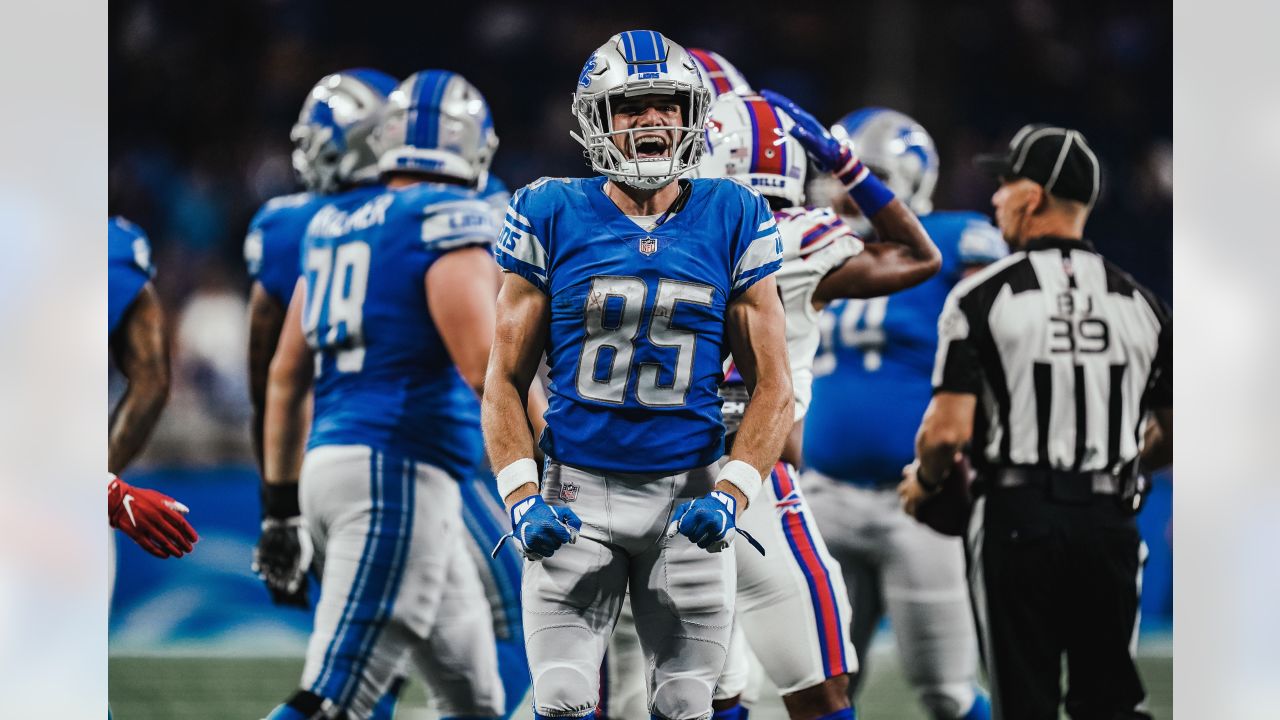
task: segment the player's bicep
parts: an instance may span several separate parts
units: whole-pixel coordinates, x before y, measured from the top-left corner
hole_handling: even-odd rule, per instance
[[[527,387],[535,375],[544,350],[550,316],[550,298],[523,275],[513,272],[503,274],[503,280],[497,301],[497,320],[490,362],[490,376],[497,374],[516,384],[517,388]]]
[[[735,364],[750,390],[762,382],[771,384],[789,381],[790,373],[785,336],[785,312],[774,277],[770,275],[758,281],[731,302],[726,313],[726,333]]]
[[[272,384],[283,382],[298,388],[309,385],[313,377],[314,367],[311,350],[307,345],[302,325],[303,309],[305,305],[306,283],[304,278],[299,278],[283,321],[278,344],[270,364],[269,374]]]
[[[474,246],[447,253],[435,261],[425,275],[425,290],[428,309],[451,358],[469,385],[480,392],[494,335],[496,286],[491,255],[485,247]]]
[[[124,320],[124,326],[113,335],[112,349],[118,367],[129,380],[132,392],[149,388],[161,395],[167,393],[169,384],[168,342],[162,307],[157,292],[148,281],[141,288],[128,310]]]
[[[249,300],[249,327],[248,366],[252,398],[255,404],[260,404],[265,398],[265,389],[270,365],[283,325],[287,309],[270,294],[260,282],[253,282]]]

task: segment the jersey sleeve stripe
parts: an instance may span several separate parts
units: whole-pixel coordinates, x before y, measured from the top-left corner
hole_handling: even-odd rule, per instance
[[[738,262],[734,272],[734,283],[735,289],[742,281],[742,277],[746,274],[773,263],[781,263],[781,254],[779,250],[780,236],[776,230],[753,240]]]

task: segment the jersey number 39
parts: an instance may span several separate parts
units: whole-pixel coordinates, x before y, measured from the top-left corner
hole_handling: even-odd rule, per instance
[[[641,278],[624,276],[596,276],[592,281],[585,308],[586,337],[583,344],[576,379],[577,392],[584,398],[615,404],[624,404],[635,352],[635,343],[649,287]],[[642,405],[653,407],[674,407],[684,405],[692,379],[697,337],[693,331],[673,327],[672,320],[677,302],[711,306],[714,295],[713,286],[661,278],[648,326],[647,339],[651,346],[677,349],[673,381],[668,386],[661,383],[661,367],[656,363],[640,363],[635,398]],[[611,298],[620,298],[621,306],[616,313],[616,326],[606,326],[606,310]],[[604,352],[609,352],[607,373],[597,372]]]

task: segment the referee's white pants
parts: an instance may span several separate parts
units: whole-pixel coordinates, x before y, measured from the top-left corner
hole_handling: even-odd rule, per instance
[[[441,716],[498,717],[503,713],[503,690],[497,668],[490,609],[476,569],[467,549],[457,482],[438,468],[355,445],[319,447],[307,453],[301,473],[300,506],[314,542],[322,589],[300,685],[345,710],[353,720],[365,719],[396,677],[411,663],[420,671]]]

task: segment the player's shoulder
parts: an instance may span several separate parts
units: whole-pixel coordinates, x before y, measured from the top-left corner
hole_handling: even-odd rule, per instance
[[[762,195],[754,189],[734,178],[697,178],[689,180],[693,185],[694,192],[702,194],[709,203],[724,206],[739,206],[753,209],[763,204],[767,207]]]
[[[108,260],[113,265],[131,265],[148,274],[152,274],[150,242],[146,234],[140,227],[121,216],[109,217],[108,248]]]
[[[582,178],[554,177],[541,177],[520,188],[513,194],[511,204],[522,217],[539,217],[553,214],[564,206],[585,202],[591,192],[603,192],[604,177]]]
[[[150,245],[149,241],[144,231],[138,226],[122,216],[114,216],[109,218],[108,238],[110,256],[125,255],[132,254],[132,248],[137,241]]]
[[[852,255],[862,249],[861,240],[850,226],[830,207],[794,206],[773,212],[782,238],[785,257],[804,257],[839,243],[845,243]]]
[[[431,250],[443,251],[482,241],[491,242],[497,237],[497,223],[491,208],[478,191],[464,186],[439,183],[421,183],[391,191],[392,203],[388,211],[388,224],[409,224],[413,227],[396,236],[419,240]]]
[[[299,192],[273,197],[264,202],[255,213],[250,223],[250,230],[269,230],[282,224],[305,223],[309,216],[325,197],[311,192]]]
[[[986,215],[971,211],[939,211],[920,217],[922,225],[943,254],[944,262],[951,266],[985,265],[1008,255],[1009,249],[1000,232],[990,221]]]

